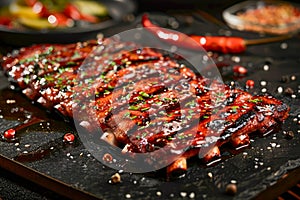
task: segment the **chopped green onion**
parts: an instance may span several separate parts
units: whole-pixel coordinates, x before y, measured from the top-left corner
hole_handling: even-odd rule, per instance
[[[149,94],[148,94],[145,92],[142,91],[138,93],[143,97],[149,98]]]
[[[130,105],[128,109],[131,110],[139,110],[140,108],[140,106],[136,106],[132,105],[131,106]]]
[[[137,118],[137,116],[131,116],[130,119],[132,119],[132,120]]]
[[[151,109],[148,107],[144,108],[142,108],[141,111],[145,111]]]

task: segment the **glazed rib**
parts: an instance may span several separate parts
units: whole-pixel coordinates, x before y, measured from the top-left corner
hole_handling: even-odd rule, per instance
[[[3,60],[2,66],[11,80],[17,83],[25,95],[49,109],[56,109],[65,116],[72,117],[76,111],[78,117],[82,112],[82,117],[76,120],[88,123],[87,130],[92,131],[100,127],[103,131],[112,133],[116,141],[112,143],[124,148],[124,152],[143,153],[152,152],[165,147],[184,152],[177,163],[185,163],[185,159],[197,155],[201,148],[210,147],[202,157],[206,162],[220,155],[218,147],[230,142],[234,148],[250,144],[249,134],[256,132],[263,134],[269,131],[282,122],[288,117],[289,107],[281,101],[270,96],[253,96],[249,93],[240,89],[234,89],[217,81],[208,79],[197,74],[187,67],[169,56],[155,50],[147,48],[138,48],[133,51],[115,50],[121,46],[131,45],[135,48],[135,44],[119,43],[117,48],[106,43],[108,42],[86,41],[88,42],[66,45],[37,45],[20,49],[17,53],[7,55]],[[96,51],[100,47],[106,50],[106,54]],[[89,65],[83,74],[81,65]],[[93,118],[94,122],[88,122],[88,118]],[[174,166],[170,166],[169,171],[173,171]]]

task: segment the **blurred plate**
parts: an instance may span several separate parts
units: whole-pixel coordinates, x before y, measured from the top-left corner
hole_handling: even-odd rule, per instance
[[[106,29],[115,25],[119,23],[127,16],[133,14],[136,10],[136,3],[132,0],[98,0],[105,5],[111,18],[96,24],[92,24],[81,27],[76,27],[68,28],[57,30],[47,30],[17,29],[9,29],[3,26],[0,26],[0,41],[7,44],[20,46],[29,45],[35,43],[69,43],[73,42],[84,41],[88,39],[93,38],[102,30]],[[0,7],[6,5],[10,1],[5,0],[0,2]]]
[[[282,1],[267,0],[263,1],[250,1],[252,0],[239,3],[232,6],[223,11],[223,17],[229,26],[235,29],[242,30],[259,32],[263,33],[278,34],[288,34],[298,32],[300,29],[300,6],[296,4],[288,2]]]

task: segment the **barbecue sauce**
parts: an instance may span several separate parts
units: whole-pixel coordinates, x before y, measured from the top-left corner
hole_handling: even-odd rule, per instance
[[[37,131],[42,133],[40,134],[51,134],[54,132],[62,132],[61,137],[54,137],[54,139],[49,142],[27,152],[21,152],[16,156],[13,159],[19,162],[32,162],[40,160],[46,157],[51,155],[52,152],[62,149],[68,148],[70,145],[75,146],[79,145],[77,141],[73,139],[73,142],[64,142],[64,129],[68,129],[72,130],[71,125],[69,128],[65,128],[66,124],[60,118],[54,114],[48,113],[44,110],[40,109],[37,105],[33,105],[28,99],[21,95],[17,91],[6,88],[0,90],[0,123],[4,124],[8,123],[14,125],[8,125],[8,129],[2,131],[0,138],[1,142],[15,143],[15,147],[22,143],[22,138],[25,137],[25,134],[29,135],[31,131]],[[9,136],[6,135],[10,132]],[[63,122],[64,126],[61,126]],[[26,144],[29,146],[31,144]]]

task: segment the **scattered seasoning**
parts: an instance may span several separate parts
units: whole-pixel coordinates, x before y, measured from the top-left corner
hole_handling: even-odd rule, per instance
[[[186,197],[187,196],[187,192],[180,192],[180,196],[182,197]]]
[[[283,91],[283,89],[280,85],[277,89],[278,94],[279,93],[282,93]]]
[[[260,84],[262,86],[266,86],[267,84],[267,82],[265,81],[261,81]]]
[[[121,177],[119,173],[114,173],[116,174],[112,175],[110,180],[112,184],[116,184],[121,182]]]
[[[239,58],[241,57],[236,56],[232,56],[231,60],[237,63],[239,63],[241,59]]]
[[[269,65],[264,65],[263,68],[264,71],[268,71],[269,69]]]
[[[6,104],[12,104],[16,103],[16,100],[11,99],[13,100],[9,99],[7,101],[6,99]]]
[[[214,177],[213,176],[213,175],[210,171],[208,174],[209,179],[210,178]]]
[[[232,184],[236,184],[238,182],[236,180],[232,180],[230,181]]]
[[[288,48],[288,44],[286,43],[281,43],[280,46],[281,49],[287,49]]]
[[[296,79],[296,76],[294,75],[292,75],[290,79],[293,81],[297,80]]]
[[[9,129],[5,131],[3,136],[4,136],[5,139],[13,139],[15,137],[16,131],[13,129]]]
[[[63,138],[63,141],[66,142],[72,143],[75,139],[75,135],[71,133],[66,133]]]
[[[281,78],[281,82],[286,83],[290,82],[288,81],[290,80],[288,75],[283,75]]]
[[[294,94],[294,90],[291,88],[289,87],[285,89],[284,92],[286,95],[290,95]]]
[[[244,67],[239,65],[235,65],[233,68],[233,71],[238,74],[240,75],[244,75],[249,71]]]
[[[277,144],[275,143],[270,143],[271,147],[274,148],[275,148]]]
[[[227,185],[225,190],[226,194],[231,195],[235,195],[237,192],[237,188],[236,184],[231,183]]]
[[[263,93],[267,92],[267,89],[266,88],[262,88],[261,90]]]
[[[194,199],[196,195],[194,194],[196,193],[192,192],[189,194],[189,198],[192,199]]]
[[[246,87],[251,88],[253,88],[255,84],[256,83],[252,80],[250,79],[246,81]]]
[[[161,196],[162,194],[162,192],[161,191],[157,191],[156,194],[157,196]]]
[[[112,162],[113,158],[111,154],[107,153],[105,155],[104,153],[102,160],[108,162]]]

